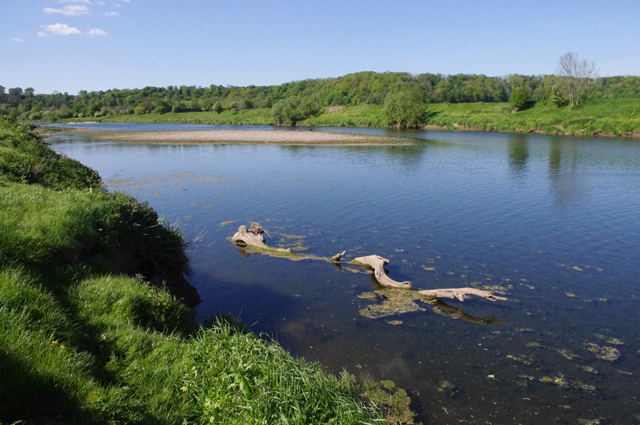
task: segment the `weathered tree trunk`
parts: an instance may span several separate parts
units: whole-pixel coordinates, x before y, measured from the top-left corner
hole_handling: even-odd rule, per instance
[[[369,255],[371,256],[358,257],[350,261],[353,264],[366,266],[374,270],[374,275],[376,279],[381,285],[389,287],[405,289],[411,289],[411,283],[407,281],[403,282],[398,282],[393,280],[387,276],[384,267],[390,261],[377,255]]]
[[[258,253],[287,258],[294,261],[305,260],[321,260],[339,264],[346,251],[337,254],[332,257],[320,257],[313,255],[298,256],[290,249],[274,248],[267,245],[264,236],[265,231],[259,223],[252,222],[250,229],[243,225],[239,226],[238,230],[231,238],[232,242],[238,245],[257,248]],[[384,287],[403,289],[411,289],[411,281],[398,282],[388,277],[383,266],[389,264],[389,260],[377,255],[370,255],[355,258],[347,263],[373,270],[375,279]],[[466,295],[475,295],[493,301],[506,300],[506,298],[497,296],[487,291],[469,287],[465,288],[448,288],[416,291],[422,295],[435,298],[449,298],[464,301]],[[248,256],[251,252],[241,250],[241,255]]]
[[[437,298],[449,298],[453,299],[456,298],[461,301],[465,301],[465,295],[474,295],[488,299],[492,301],[502,300],[506,300],[506,298],[497,296],[490,292],[468,287],[464,288],[452,288],[428,290],[417,291],[426,296],[431,296]]]

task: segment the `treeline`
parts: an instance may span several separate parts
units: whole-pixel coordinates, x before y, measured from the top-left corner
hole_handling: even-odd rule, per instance
[[[109,115],[207,111],[239,110],[258,108],[271,108],[282,100],[294,98],[316,110],[326,107],[365,104],[383,104],[390,95],[404,91],[415,93],[426,103],[507,102],[513,90],[519,87],[527,87],[532,102],[551,100],[558,85],[558,78],[552,75],[527,76],[515,74],[503,77],[488,77],[484,75],[458,75],[360,72],[336,78],[303,80],[275,86],[250,86],[244,87],[213,85],[206,87],[186,86],[146,87],[142,89],[116,89],[89,92],[82,90],[76,96],[66,93],[37,94],[33,88],[6,88],[0,85],[0,115],[15,119],[54,121],[58,119],[77,117],[101,117]],[[593,98],[640,98],[640,77],[633,76],[621,77],[600,77],[590,86],[588,95]]]

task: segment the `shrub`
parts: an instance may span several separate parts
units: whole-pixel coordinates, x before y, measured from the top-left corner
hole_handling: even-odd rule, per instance
[[[523,87],[518,87],[514,89],[511,94],[509,100],[510,104],[513,108],[517,110],[521,110],[525,109],[530,106],[531,100],[531,95],[528,87],[521,86]]]
[[[383,115],[388,127],[407,128],[416,128],[420,126],[423,121],[426,110],[424,101],[419,91],[402,91],[387,95],[384,106]]]

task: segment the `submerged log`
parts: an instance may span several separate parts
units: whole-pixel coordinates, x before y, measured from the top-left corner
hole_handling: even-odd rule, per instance
[[[492,301],[503,300],[507,300],[507,298],[497,296],[490,292],[468,287],[463,288],[451,288],[427,290],[421,290],[420,293],[424,295],[436,298],[448,298],[452,299],[456,298],[460,301],[465,301],[465,295],[473,295],[488,299]]]
[[[266,244],[264,235],[265,231],[259,223],[252,222],[250,229],[243,225],[239,226],[238,231],[232,236],[231,241],[241,247],[240,255],[247,256],[251,253],[262,254],[286,258],[293,261],[308,260],[318,260],[327,261],[339,265],[346,250],[331,257],[320,257],[313,255],[296,255],[291,249],[275,248]],[[384,287],[403,289],[411,289],[411,282],[406,281],[402,282],[393,280],[387,276],[384,266],[389,264],[389,260],[377,255],[371,255],[354,258],[346,263],[373,270],[373,275],[378,283]],[[449,288],[415,291],[424,296],[438,299],[443,298],[457,299],[461,301],[465,301],[465,296],[474,295],[493,301],[506,300],[506,298],[497,296],[490,292],[469,287],[464,288]]]
[[[373,269],[375,278],[381,285],[389,287],[405,289],[411,288],[411,283],[407,281],[403,282],[399,282],[392,279],[387,276],[383,266],[389,264],[389,260],[377,255],[369,255],[371,256],[357,257],[350,262],[357,265],[363,265],[369,268]]]

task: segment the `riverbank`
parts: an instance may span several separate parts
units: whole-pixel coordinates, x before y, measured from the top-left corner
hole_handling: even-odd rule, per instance
[[[550,106],[540,102],[528,109],[514,113],[509,103],[442,103],[425,105],[426,111],[423,121],[423,128],[453,131],[484,131],[614,137],[640,138],[640,99],[593,99],[575,108]],[[197,112],[132,115],[113,115],[87,119],[93,122],[210,124],[227,125],[275,125],[270,108],[259,109],[228,110],[221,113],[209,112]],[[383,106],[359,104],[354,106],[327,108],[322,109],[318,115],[298,122],[298,126],[373,127],[384,127]],[[72,118],[58,122],[79,122],[78,118]]]
[[[170,423],[278,424],[283,423],[363,423],[381,420],[381,414],[362,393],[374,393],[375,383],[365,389],[348,373],[338,377],[326,374],[320,365],[295,358],[276,343],[245,332],[242,324],[231,318],[217,318],[205,326],[195,326],[189,307],[198,301],[184,276],[189,271],[184,242],[179,230],[166,225],[149,206],[121,193],[106,193],[97,173],[76,161],[58,155],[25,126],[0,121],[0,377],[0,423]]]
[[[312,131],[262,130],[193,130],[132,132],[128,131],[106,131],[86,129],[77,131],[85,132],[95,139],[118,141],[155,143],[184,143],[207,144],[269,144],[292,145],[406,145],[414,143],[411,139],[398,137],[391,137]]]

